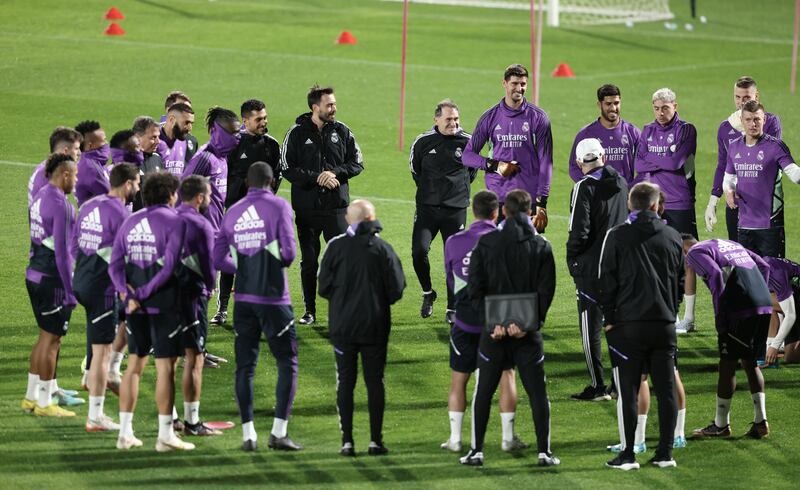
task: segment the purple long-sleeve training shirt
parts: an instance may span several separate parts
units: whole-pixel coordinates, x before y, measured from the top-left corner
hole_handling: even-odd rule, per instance
[[[583,178],[583,174],[576,161],[577,157],[575,154],[577,145],[581,140],[588,138],[595,138],[600,140],[605,151],[606,160],[605,165],[613,167],[631,186],[634,180],[634,162],[641,132],[637,127],[623,119],[612,129],[607,128],[598,120],[582,128],[576,135],[569,156],[568,168],[570,176],[576,183]]]
[[[770,266],[770,274],[768,284],[770,291],[775,293],[779,302],[784,301],[793,296],[793,283],[800,279],[800,264],[784,258],[768,257],[764,257],[764,261]]]
[[[212,254],[214,243],[214,231],[209,221],[191,206],[182,203],[177,209],[179,216],[184,220],[186,225],[184,242],[181,257],[181,263],[196,274],[198,280],[203,283],[205,290],[203,294],[208,298],[215,287],[216,281],[216,272],[214,268]]]
[[[75,189],[75,197],[79,208],[83,203],[96,196],[109,193],[110,187],[110,170],[106,165],[110,156],[110,149],[107,144],[102,147],[91,151],[83,152],[78,163],[77,181]]]

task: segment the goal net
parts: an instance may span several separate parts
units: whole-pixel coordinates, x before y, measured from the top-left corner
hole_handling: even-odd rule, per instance
[[[675,18],[669,7],[669,0],[544,0],[544,8],[547,13],[547,22],[549,26],[570,25],[587,25],[616,24],[659,21]],[[530,0],[409,0],[411,3],[445,5],[464,7],[521,10],[528,10],[530,6]],[[537,9],[540,1],[535,0]],[[401,2],[404,0],[383,0]]]

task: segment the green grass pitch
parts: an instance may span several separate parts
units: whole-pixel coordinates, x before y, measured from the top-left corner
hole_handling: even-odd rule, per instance
[[[758,80],[765,106],[782,117],[785,141],[800,155],[798,99],[788,94],[793,1],[701,0],[700,10],[710,21],[688,32],[689,1],[671,1],[680,29],[671,32],[658,23],[586,28],[545,29],[540,103],[552,119],[555,161],[547,236],[552,243],[558,264],[558,293],[544,330],[549,393],[552,403],[552,447],[563,463],[555,469],[538,469],[533,449],[515,458],[500,451],[500,423],[495,404],[487,436],[485,468],[461,468],[455,455],[438,449],[449,433],[446,404],[449,379],[447,331],[441,299],[431,320],[419,319],[420,291],[411,267],[410,242],[414,195],[405,150],[397,147],[402,4],[372,0],[124,0],[114,3],[126,16],[124,38],[105,37],[102,15],[113,2],[90,0],[74,2],[4,0],[0,10],[0,221],[0,488],[98,487],[195,485],[209,487],[291,484],[297,487],[535,487],[584,488],[613,487],[753,487],[796,488],[800,472],[799,411],[800,369],[792,367],[766,371],[768,416],[773,432],[764,442],[741,439],[751,420],[751,401],[746,389],[736,392],[732,412],[733,440],[692,442],[674,454],[679,466],[671,471],[648,468],[625,474],[604,468],[606,445],[616,441],[615,404],[576,403],[568,399],[587,382],[572,284],[564,260],[570,181],[565,167],[575,131],[596,117],[595,88],[606,82],[616,83],[623,89],[623,117],[640,126],[653,120],[649,96],[664,85],[678,92],[680,114],[698,128],[698,216],[701,222],[716,159],[716,127],[733,109],[731,84],[746,73]],[[302,453],[242,452],[239,426],[223,436],[201,440],[192,454],[157,454],[153,449],[157,425],[153,399],[154,367],[147,367],[134,426],[146,446],[124,453],[114,449],[116,434],[87,434],[84,430],[85,406],[74,419],[45,420],[22,414],[18,405],[24,393],[28,356],[37,332],[23,283],[27,257],[26,184],[33,167],[47,154],[47,137],[54,126],[98,118],[110,136],[141,114],[160,116],[165,93],[176,88],[188,92],[200,114],[213,103],[236,109],[248,97],[267,101],[271,133],[279,139],[305,107],[305,90],[316,81],[336,85],[340,118],[353,129],[364,152],[366,171],[352,182],[352,195],[373,197],[388,240],[403,259],[409,286],[403,299],[394,307],[388,366],[385,441],[392,452],[389,457],[346,460],[337,455],[340,441],[335,404],[333,354],[325,335],[326,303],[320,302],[320,325],[299,328],[300,384],[290,423],[290,436],[307,446]],[[530,63],[528,12],[411,5],[406,141],[430,127],[434,103],[447,96],[460,103],[463,126],[471,131],[478,116],[501,97],[502,70],[512,62]],[[708,291],[699,286],[696,334],[679,339],[682,372],[688,396],[687,431],[708,423],[714,412],[716,340]],[[207,371],[201,411],[206,420],[239,420],[233,394],[233,365]],[[85,339],[84,313],[77,309],[61,355],[58,381],[66,388],[78,387]],[[264,443],[270,427],[275,368],[266,352],[256,374],[256,426]],[[800,192],[786,180],[788,257],[800,259]],[[355,434],[357,450],[365,451],[368,437],[364,387],[357,387]],[[212,329],[209,349],[233,360],[231,329]],[[516,428],[525,440],[534,441],[529,406],[521,396]],[[441,245],[437,240],[431,249],[435,288],[444,293]],[[289,270],[295,313],[302,314],[298,263]],[[552,79],[548,72],[565,61],[578,73],[575,79]],[[345,29],[360,41],[354,46],[336,46],[332,41]],[[656,407],[652,407],[648,445],[655,446]],[[109,395],[106,412],[116,417],[117,399]],[[198,123],[194,133],[204,142],[206,130]],[[724,236],[724,218],[714,236]]]

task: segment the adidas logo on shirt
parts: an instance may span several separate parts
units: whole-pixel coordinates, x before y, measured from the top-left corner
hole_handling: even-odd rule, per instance
[[[246,153],[243,152],[240,157],[240,159],[246,159],[247,157]]]
[[[234,226],[234,231],[238,232],[258,228],[264,228],[264,221],[259,216],[254,206],[251,204],[237,220]]]
[[[86,216],[83,219],[80,226],[81,230],[94,231],[99,233],[103,233],[103,227],[101,222],[99,208],[96,207]]]
[[[500,131],[502,129],[500,125],[501,124],[497,124],[494,129],[496,131]]]
[[[741,157],[740,153],[737,153],[734,158],[741,158]]]
[[[431,149],[433,150],[429,151],[429,154],[435,154],[437,153],[435,149]]]
[[[312,140],[309,137],[304,144],[307,145],[313,144]]]
[[[737,134],[737,131],[735,129],[731,129],[729,132],[729,135]]]
[[[127,236],[127,242],[149,242],[153,243],[156,242],[156,238],[151,229],[147,218],[144,218],[143,220],[136,224],[134,228],[130,230]]]
[[[31,207],[30,212],[30,216],[32,221],[41,221],[40,209],[41,199],[42,198],[40,198],[35,201]]]

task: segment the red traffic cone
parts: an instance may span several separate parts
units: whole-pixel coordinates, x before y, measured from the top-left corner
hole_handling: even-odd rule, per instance
[[[125,18],[121,11],[119,10],[115,7],[111,7],[106,13],[104,17],[104,19],[109,20],[121,20]]]
[[[104,32],[105,35],[112,36],[121,36],[125,34],[125,32],[119,24],[115,23],[111,23],[108,27]]]
[[[357,41],[350,31],[343,31],[338,37],[335,44],[353,44],[351,45],[357,44]]]
[[[575,74],[568,64],[564,63],[560,63],[552,73],[552,77],[574,78]]]

